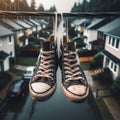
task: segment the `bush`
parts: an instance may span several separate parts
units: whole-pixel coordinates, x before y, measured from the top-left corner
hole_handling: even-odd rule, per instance
[[[113,81],[113,78],[112,73],[109,68],[104,68],[104,71],[102,75],[103,77],[103,82],[102,80],[103,84],[110,84],[111,85]]]
[[[0,72],[0,90],[4,88],[4,87],[11,79],[12,78],[9,72]]]
[[[92,75],[92,79],[95,80],[99,79],[98,78],[98,75],[96,74],[94,75]]]
[[[119,76],[115,79],[117,80],[114,80],[113,84],[112,82],[112,88],[111,86],[112,93],[116,96],[120,96],[120,76]]]
[[[112,73],[109,68],[104,68],[104,72],[99,73],[95,75],[92,75],[93,80],[99,80],[100,83],[104,85],[111,85],[113,81],[113,78]]]
[[[79,57],[86,57],[93,56],[99,51],[93,50],[80,50],[77,52]]]
[[[103,63],[103,55],[99,52],[95,55],[94,56],[93,60],[90,64],[90,69],[96,69],[102,67]]]

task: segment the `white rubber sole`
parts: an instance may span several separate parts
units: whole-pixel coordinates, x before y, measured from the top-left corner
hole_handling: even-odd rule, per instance
[[[29,90],[30,96],[31,96],[33,100],[42,100],[40,101],[45,100],[46,100],[51,96],[52,96],[56,89],[56,83],[55,86],[54,85],[51,89],[44,93],[39,94],[38,92],[38,94],[34,92],[33,91],[31,88],[30,84],[29,86]]]
[[[63,85],[61,83],[61,87],[64,95],[66,96],[69,101],[76,102],[81,102],[85,100],[86,100],[86,99],[88,96],[89,92],[89,88],[87,88],[87,90],[86,94],[82,96],[78,96],[73,94],[65,89]]]

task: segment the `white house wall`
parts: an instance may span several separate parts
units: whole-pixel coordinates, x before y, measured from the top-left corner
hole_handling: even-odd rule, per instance
[[[97,39],[97,31],[93,30],[84,30],[84,36],[88,37],[87,38],[85,41],[87,50],[88,49],[91,49],[91,44],[88,42],[91,42]]]
[[[7,53],[10,54],[12,51],[12,56],[10,57],[15,57],[14,44],[14,36],[12,34],[11,38],[11,42],[9,42],[9,37],[8,36],[0,38],[1,41],[2,39],[2,43],[0,47],[0,52],[2,50]]]
[[[9,57],[8,57],[4,60],[3,65],[4,63],[4,71],[5,71],[9,70],[10,66],[9,65]]]
[[[109,45],[108,41],[109,43],[109,36],[106,37],[105,50],[109,52],[115,56],[120,59],[120,41],[119,44],[119,48],[118,49],[110,45]]]

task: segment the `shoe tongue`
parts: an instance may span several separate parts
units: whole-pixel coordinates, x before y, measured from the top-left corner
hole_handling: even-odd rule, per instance
[[[44,51],[50,51],[51,49],[51,42],[47,41],[43,41],[45,42],[42,42],[41,46],[42,45],[43,52]]]
[[[75,43],[73,42],[67,42],[66,45],[68,46],[68,50],[73,51],[75,51]]]

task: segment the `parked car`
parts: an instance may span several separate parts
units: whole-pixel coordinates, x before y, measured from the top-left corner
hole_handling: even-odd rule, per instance
[[[18,98],[23,97],[27,94],[28,90],[28,85],[26,81],[22,79],[17,79],[19,80],[16,80],[10,84],[10,85],[7,91],[7,97],[12,98]]]
[[[30,79],[34,72],[35,68],[35,66],[30,66],[26,68],[23,74],[23,78],[26,79]]]

